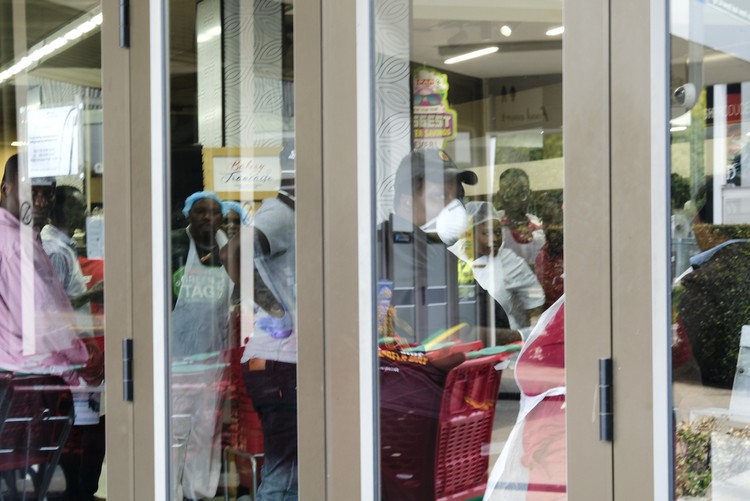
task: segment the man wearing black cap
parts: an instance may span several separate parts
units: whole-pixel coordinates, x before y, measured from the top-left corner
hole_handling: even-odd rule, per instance
[[[394,213],[378,228],[378,280],[393,287],[391,303],[399,320],[395,325],[397,335],[412,342],[419,342],[438,330],[458,324],[459,319],[456,270],[457,266],[454,256],[445,247],[455,242],[467,228],[468,220],[460,200],[464,193],[463,184],[473,185],[477,183],[476,173],[459,169],[444,151],[435,149],[420,149],[413,151],[402,160],[395,175]]]

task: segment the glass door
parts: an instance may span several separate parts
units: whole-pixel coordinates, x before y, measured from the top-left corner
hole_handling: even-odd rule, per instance
[[[750,496],[750,487],[746,480],[750,469],[745,452],[750,445],[750,416],[748,376],[750,341],[750,304],[748,298],[750,215],[750,181],[744,172],[749,160],[748,138],[750,132],[750,50],[747,35],[750,31],[750,12],[742,2],[673,2],[670,18],[670,83],[671,101],[670,132],[671,256],[672,338],[671,366],[674,425],[674,499],[742,499]]]
[[[376,445],[380,499],[438,499],[482,497],[486,499],[569,499],[569,465],[574,465],[575,498],[592,485],[590,472],[582,474],[583,463],[602,474],[596,476],[597,500],[611,485],[611,447],[591,421],[591,385],[597,375],[597,357],[610,357],[609,220],[607,61],[593,57],[584,62],[572,55],[597,43],[607,44],[606,27],[585,24],[589,15],[608,14],[592,3],[570,7],[572,34],[566,67],[563,62],[569,25],[563,26],[563,2],[552,1],[521,5],[516,2],[440,2],[374,0],[373,169],[373,331],[370,340],[376,352]],[[575,105],[564,116],[563,102]],[[572,165],[562,145],[570,146]],[[565,318],[569,299],[573,316]],[[574,407],[566,395],[572,387]]]
[[[168,395],[169,499],[296,499],[298,491],[297,357],[298,331],[305,331],[297,312],[297,195],[306,191],[296,181],[295,3],[290,1],[176,0],[169,3],[168,156],[169,164],[167,258],[169,328],[167,332]]]
[[[53,499],[90,499],[107,497],[105,457],[105,421],[120,424],[118,417],[109,418],[105,402],[105,352],[115,334],[105,335],[105,235],[104,156],[104,108],[102,90],[102,10],[99,2],[3,2],[0,8],[0,160],[2,172],[0,207],[0,382],[0,471],[3,479],[0,495],[9,498],[31,495]]]

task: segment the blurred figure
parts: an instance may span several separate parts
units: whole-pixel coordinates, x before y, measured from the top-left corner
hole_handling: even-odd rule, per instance
[[[40,234],[43,248],[49,257],[62,284],[74,308],[85,306],[77,311],[78,324],[85,327],[92,326],[91,311],[86,304],[90,301],[103,302],[103,281],[88,288],[78,260],[76,244],[72,237],[76,228],[84,228],[85,222],[86,204],[82,194],[77,188],[69,186],[56,186],[53,199],[54,205],[50,212],[50,223],[43,227]],[[76,393],[75,419],[76,431],[81,439],[81,454],[63,454],[59,462],[66,476],[66,498],[70,500],[93,500],[98,484],[105,452],[105,434],[104,421],[99,417],[101,392]],[[92,342],[89,348],[98,350],[98,346]]]
[[[528,213],[531,196],[530,184],[528,176],[523,170],[516,168],[510,168],[502,173],[499,178],[499,187],[498,192],[502,205],[502,209],[499,213],[505,246],[521,257],[533,268],[537,255],[544,244],[545,238],[542,229],[542,223],[535,215]]]
[[[253,247],[253,286],[252,297],[258,307],[256,314],[253,333],[244,350],[241,360],[246,389],[261,420],[264,440],[264,461],[261,474],[261,483],[257,494],[259,501],[296,500],[298,495],[297,442],[297,311],[295,219],[295,199],[292,191],[281,190],[275,198],[266,199],[252,218],[252,231],[244,231],[230,241],[223,255],[228,272],[236,283],[240,283],[242,272],[241,248]]]
[[[172,278],[173,296],[172,327],[172,437],[175,456],[173,460],[173,493],[175,499],[196,499],[213,497],[217,489],[221,464],[220,437],[221,426],[220,411],[224,397],[223,387],[226,379],[224,352],[229,348],[229,312],[233,284],[222,265],[219,254],[227,239],[221,228],[222,216],[222,201],[214,192],[202,191],[191,195],[186,199],[183,211],[189,223],[188,227],[172,231]]]
[[[563,213],[562,206],[557,197],[551,196],[546,199],[541,213],[544,226],[545,243],[537,256],[535,269],[536,275],[544,290],[545,298],[544,309],[548,308],[561,297],[564,292],[564,264],[563,239],[564,235],[563,224]]]
[[[78,260],[76,244],[72,237],[77,228],[83,228],[85,224],[86,203],[81,192],[77,188],[69,186],[57,186],[53,195],[54,205],[50,213],[50,223],[44,226],[40,233],[43,247],[50,259],[74,308],[78,308],[92,300],[98,303],[103,303],[103,281],[93,285],[88,288]]]
[[[470,202],[466,204],[466,211],[472,222],[473,243],[468,237],[460,240],[449,249],[464,262],[469,264],[475,279],[502,307],[508,317],[511,330],[517,330],[533,326],[541,312],[541,307],[544,303],[544,293],[535,276],[525,261],[504,245],[503,234],[498,214],[490,202]]]
[[[53,267],[43,249],[37,233],[19,220],[21,208],[18,178],[18,156],[14,155],[7,161],[0,188],[0,368],[7,371],[63,375],[70,383],[77,384],[78,376],[83,377],[89,384],[98,385],[103,379],[103,365],[101,359],[90,358],[87,347],[78,337],[73,325],[75,319],[73,310]],[[71,371],[70,366],[86,364],[84,368],[76,372]],[[26,224],[34,223],[30,218]]]

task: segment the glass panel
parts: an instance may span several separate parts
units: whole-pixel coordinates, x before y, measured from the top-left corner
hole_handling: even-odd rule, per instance
[[[297,356],[295,240],[295,143],[293,45],[293,4],[274,0],[211,0],[193,1],[173,0],[170,7],[171,135],[171,353],[171,465],[172,499],[201,499],[224,495],[245,500],[259,488],[258,496],[267,499],[296,499],[297,484],[296,365]]]
[[[750,270],[750,176],[742,176],[748,161],[748,136],[750,132],[750,12],[745,1],[731,0],[703,2],[671,2],[671,134],[672,348],[673,403],[675,419],[675,499],[747,499],[750,495],[750,484],[745,480],[750,473],[750,393],[750,295],[748,289]]]
[[[106,498],[106,485],[100,476],[105,453],[104,404],[104,322],[103,293],[104,289],[102,124],[100,6],[97,0],[71,3],[39,0],[0,3],[0,168],[3,174],[0,189],[0,477],[0,496],[19,500],[21,495],[37,498],[93,499],[94,494]]]
[[[485,494],[504,499],[562,499],[566,491],[563,316],[564,261],[563,257],[562,52],[562,1],[550,0],[522,6],[516,2],[375,0],[375,119],[376,275],[377,345],[379,357],[380,490],[382,500],[465,499]]]

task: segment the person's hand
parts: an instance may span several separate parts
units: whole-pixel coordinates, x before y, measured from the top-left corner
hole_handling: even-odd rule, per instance
[[[260,318],[256,321],[256,326],[263,330],[274,338],[279,339],[283,339],[289,337],[293,331],[293,324],[291,316],[284,308],[277,312],[271,312],[271,315]]]
[[[104,381],[104,354],[97,343],[92,338],[85,338],[83,341],[88,351],[88,359],[84,367],[79,372],[79,374],[89,386],[98,386]]]

